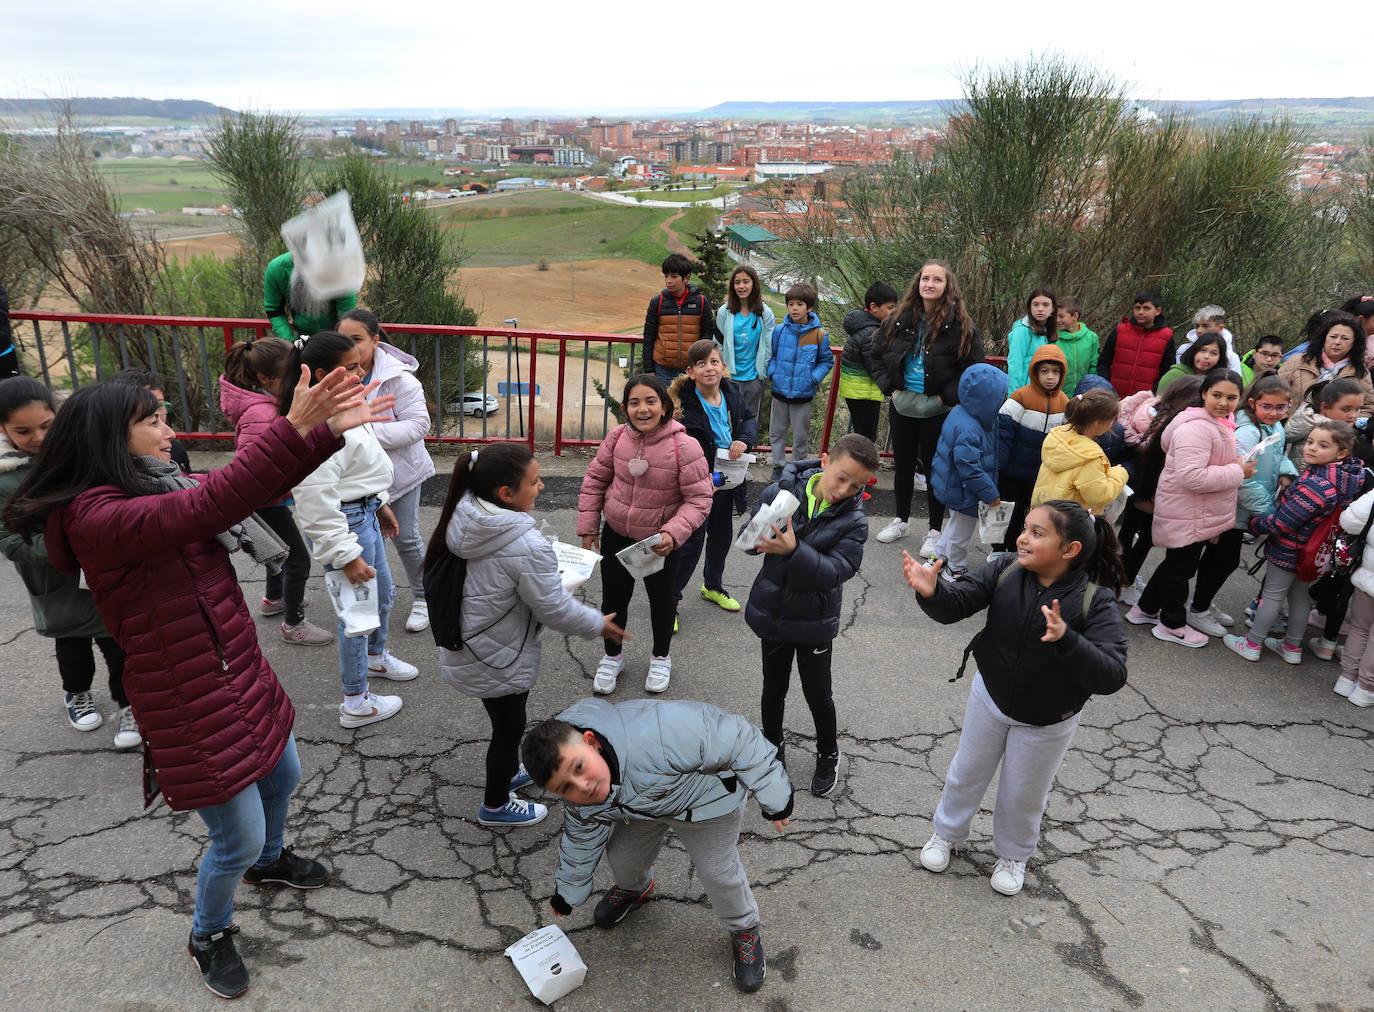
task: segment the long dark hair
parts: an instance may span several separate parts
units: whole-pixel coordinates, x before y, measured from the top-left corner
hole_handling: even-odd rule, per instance
[[[1215,333],[1210,333],[1196,338],[1192,344],[1185,350],[1180,358],[1180,363],[1197,372],[1195,362],[1197,352],[1206,347],[1215,345],[1218,350],[1218,366],[1224,367],[1228,361],[1228,348],[1222,335]]]
[[[334,331],[321,331],[293,343],[291,353],[283,363],[278,401],[279,414],[285,415],[289,413],[294,400],[295,387],[299,381],[300,367],[304,364],[310,371],[309,385],[313,386],[318,382],[316,371],[323,368],[327,373],[335,368],[342,357],[357,346],[354,341]]]
[[[1336,309],[1322,314],[1318,325],[1310,338],[1308,348],[1302,353],[1302,359],[1309,364],[1319,367],[1326,340],[1331,330],[1337,326],[1347,326],[1353,331],[1354,339],[1348,355],[1348,360],[1357,378],[1363,378],[1367,373],[1365,358],[1366,335],[1363,321],[1360,317]]]
[[[1251,408],[1251,403],[1268,395],[1281,393],[1291,398],[1291,387],[1277,372],[1270,370],[1259,374],[1252,381],[1249,387],[1242,395],[1242,402],[1237,411],[1238,415],[1243,413],[1253,424],[1260,425],[1260,421]]]
[[[1042,286],[1034,289],[1027,298],[1026,307],[1026,317],[1029,328],[1033,334],[1044,335],[1049,343],[1056,343],[1058,338],[1057,319],[1057,312],[1060,307],[1056,293],[1050,288]],[[1052,304],[1051,313],[1043,325],[1038,325],[1031,315],[1031,303],[1038,297],[1048,297]],[[1038,330],[1037,326],[1043,326],[1044,330]]]
[[[0,425],[6,424],[13,413],[31,403],[42,403],[50,410],[56,412],[55,403],[51,390],[44,384],[30,377],[18,375],[0,381]]]
[[[1157,402],[1155,417],[1141,439],[1140,464],[1133,488],[1139,500],[1149,500],[1154,496],[1165,462],[1165,455],[1161,441],[1162,433],[1171,421],[1186,408],[1200,402],[1199,393],[1203,378],[1193,375],[1180,377],[1168,386]]]
[[[960,339],[956,357],[963,360],[970,352],[974,338],[974,325],[966,309],[963,296],[952,268],[945,260],[932,259],[924,262],[914,276],[896,309],[880,327],[879,334],[884,336],[883,350],[890,349],[898,329],[899,320],[906,317],[912,330],[919,332],[919,325],[924,315],[924,303],[919,291],[920,276],[928,266],[938,266],[946,273],[946,288],[928,329],[924,347],[928,350],[938,332],[945,322],[952,317],[959,323]]]
[[[457,504],[466,492],[470,491],[476,496],[496,505],[502,505],[497,495],[499,488],[519,485],[533,459],[533,454],[527,446],[521,443],[495,443],[475,453],[463,453],[457,458],[436,528],[429,540],[424,560],[425,568],[446,549],[446,532]]]
[[[1094,516],[1076,502],[1059,499],[1042,503],[1049,513],[1052,523],[1062,542],[1079,541],[1083,547],[1071,564],[1071,570],[1085,569],[1090,580],[1117,593],[1128,581],[1121,556],[1121,548],[1112,525],[1102,515]]]
[[[762,292],[757,272],[750,264],[740,264],[731,273],[727,290],[727,311],[733,314],[742,312],[758,314],[762,317]],[[753,285],[748,301],[742,304],[734,288],[735,278],[742,273],[752,278]]]
[[[130,426],[157,413],[162,403],[146,387],[110,382],[82,387],[66,399],[47,434],[37,457],[3,511],[3,525],[30,540],[52,510],[64,506],[90,488],[110,484],[133,494],[140,494],[140,482],[133,455],[127,450]]]

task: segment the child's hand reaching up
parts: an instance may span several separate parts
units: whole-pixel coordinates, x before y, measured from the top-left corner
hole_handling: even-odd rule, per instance
[[[943,560],[937,559],[933,565],[928,566],[903,551],[903,573],[909,585],[921,596],[927,598],[934,595],[938,583],[938,574],[943,564]]]
[[[1041,606],[1041,610],[1046,620],[1046,633],[1041,637],[1041,642],[1056,642],[1064,635],[1067,626],[1061,615],[1059,599],[1055,599],[1050,606]]]

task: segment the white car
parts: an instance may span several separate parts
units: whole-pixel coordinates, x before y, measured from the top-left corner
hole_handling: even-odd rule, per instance
[[[478,392],[463,394],[461,402],[451,402],[446,406],[446,410],[480,418],[483,414],[490,415],[498,411],[499,403],[495,397]]]

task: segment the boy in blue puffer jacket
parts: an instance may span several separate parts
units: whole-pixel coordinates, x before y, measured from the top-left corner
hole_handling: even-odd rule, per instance
[[[969,544],[976,528],[979,502],[997,506],[1001,501],[997,485],[997,418],[1008,392],[1008,375],[993,366],[981,362],[969,367],[959,380],[959,403],[950,412],[942,429],[932,467],[932,489],[949,512],[932,555],[946,561],[941,576],[952,581],[967,572]]]
[[[787,317],[773,331],[767,374],[771,382],[772,400],[769,433],[773,465],[772,481],[778,481],[786,460],[787,433],[791,428],[794,462],[809,458],[809,430],[814,398],[821,383],[834,366],[828,335],[814,311],[818,300],[817,290],[808,283],[800,282],[790,287],[786,294]]]
[[[558,890],[549,903],[554,913],[564,917],[591,895],[594,870],[605,853],[615,883],[594,908],[595,924],[609,930],[650,897],[654,885],[653,864],[670,828],[688,853],[715,914],[730,931],[735,984],[748,993],[762,986],[766,968],[760,936],[760,913],[737,847],[746,801],[751,793],[780,834],[786,828],[793,806],[792,787],[772,745],[746,719],[701,702],[637,699],[616,705],[587,698],[532,729],[523,741],[522,758],[533,781],[565,800],[565,815],[555,878]]]

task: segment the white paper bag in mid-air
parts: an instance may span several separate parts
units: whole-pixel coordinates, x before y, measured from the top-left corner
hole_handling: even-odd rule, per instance
[[[579,587],[589,580],[597,564],[603,557],[592,550],[554,540],[551,542],[558,564],[558,569],[564,588],[570,591]]]
[[[978,518],[979,541],[987,546],[1002,543],[1007,534],[1015,504],[1014,502],[1003,500],[995,507],[985,503],[979,503]]]
[[[795,511],[799,504],[797,497],[786,489],[779,491],[771,503],[761,505],[736,539],[735,548],[747,552],[753,550],[758,541],[775,537],[771,530],[773,526],[781,526]]]
[[[512,959],[534,996],[548,1006],[584,983],[587,968],[577,951],[558,926],[550,925],[528,934],[507,948],[504,954]]]
[[[633,577],[644,577],[659,572],[664,568],[665,558],[654,553],[652,549],[662,541],[662,534],[655,534],[629,546],[617,553],[616,557]]]
[[[735,488],[742,484],[748,477],[748,468],[756,459],[756,455],[745,453],[735,460],[729,459],[729,449],[717,448],[716,470],[722,478],[716,488],[723,490]]]
[[[1108,522],[1114,525],[1123,513],[1128,500],[1134,493],[1128,484],[1117,497],[1103,509],[1103,515]]]
[[[353,638],[365,636],[377,630],[380,625],[377,596],[378,590],[375,576],[362,584],[352,584],[341,570],[332,570],[325,573],[326,584],[335,612],[344,625],[344,636]]]
[[[312,296],[321,300],[334,298],[358,292],[365,281],[365,263],[361,239],[351,211],[350,200],[347,191],[339,191],[323,201],[313,209],[291,219],[281,226],[281,234],[293,258],[293,277],[299,275]]]

